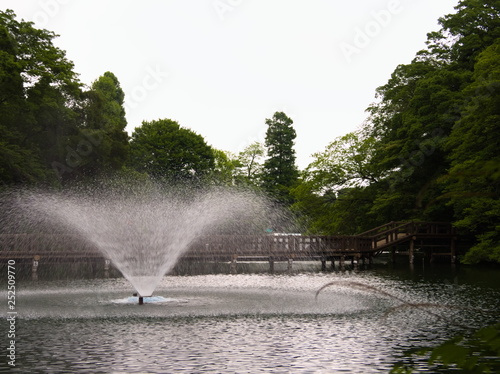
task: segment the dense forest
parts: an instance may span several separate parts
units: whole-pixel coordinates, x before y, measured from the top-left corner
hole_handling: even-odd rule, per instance
[[[63,51],[53,45],[55,34],[49,31],[36,29],[32,23],[17,19],[12,10],[0,13],[0,189],[33,185],[51,188],[66,188],[76,183],[86,183],[99,178],[119,175],[136,180],[191,181],[200,184],[246,185],[263,190],[294,212],[306,232],[318,234],[354,234],[390,221],[402,220],[452,221],[462,234],[472,236],[475,243],[462,260],[467,263],[500,262],[500,135],[500,2],[491,0],[464,0],[459,2],[454,13],[440,18],[440,31],[428,33],[427,48],[417,52],[411,63],[398,65],[386,84],[376,89],[376,102],[367,108],[368,117],[360,129],[333,140],[324,150],[313,155],[313,162],[304,170],[298,170],[295,161],[293,120],[279,111],[264,120],[268,127],[265,144],[255,143],[235,155],[210,147],[202,136],[170,119],[144,122],[129,136],[125,129],[127,124],[124,107],[125,96],[118,79],[112,72],[106,72],[89,86],[83,84]]]
[[[316,154],[315,159],[304,172],[301,183],[294,191],[297,201],[294,205],[308,221],[308,226],[313,232],[346,233],[359,232],[387,221],[404,220],[452,221],[462,233],[475,236],[475,244],[466,256],[465,261],[472,263],[482,261],[500,262],[500,130],[500,2],[487,0],[459,2],[455,13],[440,18],[441,31],[428,33],[427,48],[418,52],[411,63],[398,66],[386,84],[376,90],[377,102],[368,108],[369,116],[361,129],[331,142],[324,151]]]

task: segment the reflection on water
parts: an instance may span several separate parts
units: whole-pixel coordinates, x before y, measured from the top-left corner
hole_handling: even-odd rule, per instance
[[[129,302],[133,288],[123,278],[19,282],[17,298],[19,315],[16,327],[17,368],[8,372],[81,373],[325,373],[345,372],[360,373],[388,372],[394,363],[404,358],[404,350],[437,343],[457,334],[495,322],[500,305],[499,271],[490,270],[489,278],[472,276],[471,270],[464,268],[453,271],[448,267],[440,268],[392,269],[381,267],[370,271],[324,273],[301,273],[292,275],[246,274],[237,275],[211,274],[192,276],[166,276],[154,296],[162,302],[153,302],[140,306]],[[435,303],[445,307],[430,308],[439,318],[423,309],[396,308],[400,302],[388,296],[354,288],[334,286],[325,289],[315,301],[315,292],[322,286],[331,281],[361,282],[413,303]],[[4,318],[0,323],[1,331],[8,331]],[[0,303],[6,305],[6,295],[1,295]],[[0,371],[7,371],[6,366],[0,366]]]

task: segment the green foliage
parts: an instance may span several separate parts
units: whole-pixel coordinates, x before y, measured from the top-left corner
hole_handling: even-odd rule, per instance
[[[448,164],[443,146],[445,138],[450,132],[459,111],[457,104],[461,99],[460,89],[468,78],[468,74],[454,71],[448,72],[436,67],[428,61],[414,61],[412,64],[398,67],[387,85],[379,88],[378,93],[382,99],[379,104],[370,108],[370,122],[371,128],[367,130],[377,141],[372,159],[374,165],[385,170],[386,183],[390,186],[382,195],[399,194],[405,198],[401,213],[408,218],[440,220],[450,220],[449,212],[426,210],[442,193],[436,182],[446,171]],[[380,196],[381,200],[388,200],[391,196]]]
[[[497,40],[500,36],[500,21],[499,12],[500,6],[497,0],[461,0],[455,8],[458,12],[440,18],[440,23],[443,27],[440,32],[431,34],[428,42],[430,51],[438,60],[451,61],[471,70],[479,53]]]
[[[85,120],[74,140],[75,149],[81,139],[89,138],[98,139],[91,152],[83,159],[78,171],[88,177],[92,177],[104,173],[109,173],[121,169],[127,161],[129,148],[128,135],[125,129],[127,122],[125,118],[124,101],[124,93],[116,76],[112,72],[107,72],[92,84],[91,89],[85,93],[85,106],[84,110]]]
[[[339,192],[325,191],[320,194],[314,191],[314,186],[307,182],[303,182],[291,190],[295,201],[291,207],[292,211],[296,214],[303,227],[306,227],[309,234],[328,235],[353,235],[368,230],[374,226],[375,222],[372,217],[365,213],[369,210],[372,204],[373,198],[373,191],[368,188],[350,188],[338,191]]]
[[[354,132],[338,138],[329,144],[323,152],[314,154],[315,159],[308,167],[303,174],[301,183],[291,191],[295,202],[291,207],[300,216],[310,233],[319,234],[354,234],[366,230],[373,222],[367,214],[374,199],[374,190],[366,187],[371,183],[377,183],[381,175],[381,170],[371,162],[373,156],[375,140],[373,137],[364,138],[360,132]]]
[[[497,373],[500,369],[500,323],[480,329],[468,338],[460,336],[451,339],[435,347],[421,349],[414,354],[421,356],[428,356],[428,372],[439,365],[445,368],[452,368],[464,373]],[[390,373],[412,373],[415,369],[414,367],[402,364],[397,364]]]
[[[50,31],[33,28],[33,23],[16,20],[13,11],[1,11],[0,17],[0,129],[2,136],[0,143],[0,185],[27,184],[66,184],[75,182],[97,183],[106,176],[127,175],[141,178],[147,173],[154,178],[164,180],[201,180],[209,177],[222,183],[232,183],[238,162],[221,151],[212,150],[200,136],[172,121],[166,120],[145,122],[141,128],[137,129],[131,142],[125,129],[127,124],[123,105],[125,96],[117,77],[112,72],[106,72],[94,82],[88,90],[84,91],[71,62],[66,59],[65,52],[55,47],[52,42],[56,35]],[[127,163],[137,170],[127,168]],[[130,156],[130,146],[134,151]]]
[[[211,172],[210,176],[213,182],[226,185],[232,185],[236,183],[237,175],[236,171],[240,164],[239,160],[231,153],[216,149],[213,149],[214,161],[214,167]]]
[[[353,132],[345,135],[331,142],[326,148],[324,152],[312,154],[315,159],[307,168],[305,174],[310,182],[315,186],[318,192],[325,189],[335,191],[347,188],[359,187],[378,182],[381,172],[371,160],[374,152],[375,138],[372,137],[364,138],[360,132]]]
[[[16,21],[13,11],[0,11],[0,87],[0,130],[2,134],[2,141],[0,145],[0,184],[12,184],[57,183],[56,174],[50,165],[53,161],[64,158],[68,137],[76,133],[81,85],[73,71],[73,64],[65,58],[65,52],[55,47],[51,41],[57,36],[51,32],[34,28],[32,22]]]
[[[292,125],[293,121],[283,112],[276,112],[271,119],[266,119],[267,128],[265,143],[268,157],[264,163],[262,180],[264,189],[281,201],[285,203],[290,203],[290,188],[294,186],[297,182],[299,174],[295,162],[295,158],[294,141],[296,137],[296,133]]]
[[[248,146],[242,151],[239,153],[238,158],[239,167],[241,179],[242,179],[247,183],[251,183],[258,184],[262,176],[263,170],[263,166],[261,161],[264,157],[266,152],[265,148],[263,144],[258,142],[254,142]]]
[[[21,182],[29,184],[34,184],[40,180],[44,180],[47,176],[47,170],[43,167],[42,163],[36,154],[27,149],[24,149],[15,144],[10,144],[4,141],[0,141],[0,184],[9,185],[17,184]]]
[[[413,219],[452,221],[464,232],[476,235],[477,243],[465,257],[465,262],[497,261],[500,257],[500,233],[499,180],[500,160],[498,155],[500,111],[499,45],[500,39],[500,2],[486,0],[459,1],[456,12],[440,19],[442,30],[428,34],[428,49],[419,52],[410,64],[397,66],[388,83],[377,90],[379,102],[369,108],[370,117],[363,131],[374,139],[370,169],[380,170],[378,181],[370,182],[374,200],[366,215],[381,223],[392,220]]]
[[[85,92],[64,52],[53,45],[54,32],[36,29],[31,22],[17,21],[12,11],[0,11],[0,186],[19,184],[55,184],[118,174],[132,174],[139,180],[150,177],[160,181],[186,180],[210,183],[259,185],[281,204],[290,206],[312,233],[331,234],[353,234],[390,221],[415,219],[453,222],[461,231],[476,236],[476,243],[463,259],[468,263],[487,261],[500,263],[500,125],[500,3],[496,0],[460,0],[454,13],[440,18],[441,30],[428,34],[427,48],[418,52],[411,63],[399,65],[386,84],[377,89],[377,103],[368,108],[369,117],[361,131],[350,133],[331,142],[324,151],[314,154],[314,160],[300,176],[295,163],[294,143],[296,136],[292,120],[283,112],[276,112],[271,119],[266,119],[267,129],[265,144],[253,143],[236,157],[207,145],[201,136],[168,119],[148,122],[137,128],[130,140],[125,130],[124,93],[116,76],[107,71]]]
[[[441,30],[428,34],[427,48],[419,52],[411,63],[398,66],[386,84],[376,90],[378,102],[368,108],[369,117],[361,131],[348,134],[335,140],[322,152],[314,154],[315,159],[303,173],[301,185],[292,190],[295,200],[294,207],[311,232],[328,234],[351,233],[396,220],[454,221],[461,232],[476,235],[477,242],[463,259],[469,264],[483,261],[500,262],[500,154],[498,150],[500,140],[500,2],[490,0],[463,0],[457,5],[455,14],[446,15],[440,19]]]
[[[479,54],[476,62],[472,82],[463,90],[467,96],[461,119],[457,121],[446,143],[451,164],[449,171],[443,178],[448,204],[454,208],[457,220],[456,225],[465,231],[476,233],[477,243],[465,257],[465,262],[474,263],[485,261],[500,262],[500,203],[500,155],[498,148],[500,141],[500,38],[496,42]]]
[[[186,128],[182,128],[177,122],[169,119],[163,119],[149,122],[144,121],[141,127],[136,128],[131,138],[131,165],[140,172],[145,172],[155,179],[172,182],[176,181],[201,180],[209,175],[210,171],[214,168],[214,153],[211,147],[207,145],[203,137]]]

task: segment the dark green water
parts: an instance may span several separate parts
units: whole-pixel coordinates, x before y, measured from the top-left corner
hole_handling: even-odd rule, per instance
[[[239,274],[204,274],[188,276],[166,276],[154,294],[165,298],[163,303],[151,303],[140,306],[128,300],[133,290],[124,278],[93,278],[84,272],[54,270],[52,274],[40,273],[38,282],[20,274],[16,284],[15,367],[9,367],[4,353],[8,351],[7,292],[7,275],[3,273],[1,302],[4,317],[0,323],[2,352],[1,372],[78,373],[387,373],[396,362],[408,360],[405,353],[408,349],[433,345],[458,334],[466,334],[478,328],[498,321],[500,306],[500,270],[421,265],[412,267],[379,265],[368,270],[321,273],[315,272]],[[437,304],[427,308],[407,308],[401,302]],[[315,299],[316,291],[328,282],[332,284]],[[425,360],[415,362],[418,367],[425,368]],[[432,372],[446,372],[437,368]]]

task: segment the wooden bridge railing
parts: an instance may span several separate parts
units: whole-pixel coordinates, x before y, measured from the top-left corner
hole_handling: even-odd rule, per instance
[[[360,234],[357,236],[371,238],[372,244],[371,244],[374,251],[382,250],[388,246],[397,244],[413,237],[418,238],[446,238],[455,236],[455,231],[453,227],[450,223],[436,222],[391,222]]]
[[[27,257],[34,255],[46,256],[48,257],[53,256],[80,257],[103,257],[98,249],[90,243],[82,238],[74,235],[62,234],[43,234],[39,233],[33,234],[21,233],[19,234],[0,234],[0,255],[5,255],[9,253],[18,254]]]
[[[391,222],[366,232],[353,236],[308,236],[288,234],[246,235],[217,235],[202,237],[193,242],[184,257],[193,257],[218,258],[235,256],[240,257],[299,257],[306,258],[327,257],[347,255],[364,255],[375,254],[386,248],[414,238],[430,239],[435,238],[451,238],[455,233],[450,223],[430,222]],[[0,234],[0,256],[16,253],[20,255],[28,256],[32,255],[70,257],[102,257],[97,248],[87,242],[83,238],[73,235],[51,234]]]
[[[250,236],[213,236],[200,238],[194,243],[186,254],[186,257],[216,256],[222,256],[230,254],[237,256],[252,257],[280,257],[290,255],[300,257],[314,257],[331,256],[335,254],[350,253],[354,252],[359,253],[372,251],[371,243],[371,239],[353,236],[313,236],[291,235],[264,235]]]

